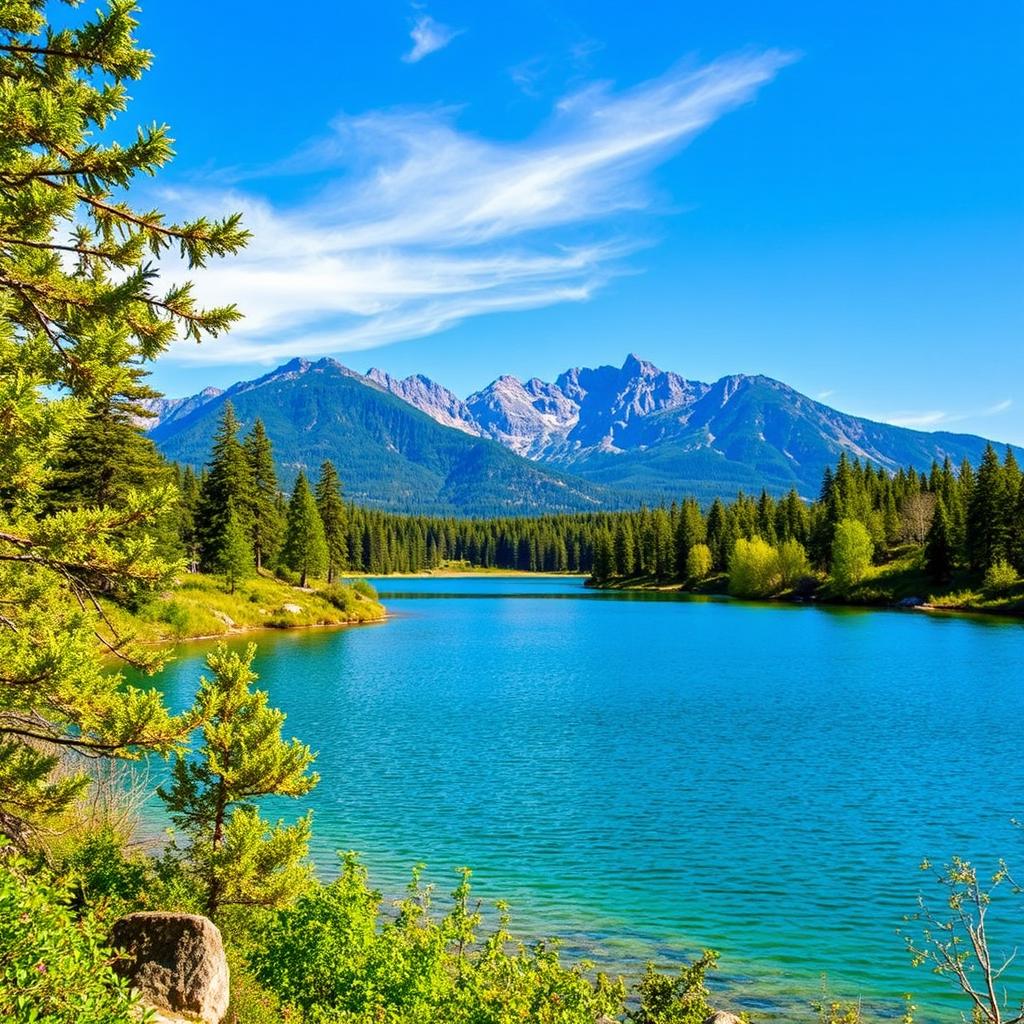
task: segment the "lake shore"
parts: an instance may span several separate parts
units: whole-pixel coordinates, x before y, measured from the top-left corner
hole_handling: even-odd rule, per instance
[[[817,604],[822,606],[867,609],[915,611],[936,614],[963,614],[993,616],[1024,620],[1024,593],[1012,592],[1006,595],[988,595],[976,592],[948,590],[940,595],[922,597],[928,591],[921,587],[921,593],[906,592],[908,588],[878,589],[878,576],[871,581],[875,586],[860,585],[848,598],[830,593],[823,586],[811,593],[799,594],[788,592],[773,596],[742,599],[758,603],[777,604]],[[697,587],[689,587],[682,581],[669,581],[647,576],[610,580],[598,582],[589,577],[584,586],[598,590],[676,593],[697,596],[729,598],[727,578],[722,574]]]
[[[184,576],[176,586],[153,596],[139,607],[131,608],[104,601],[104,610],[119,633],[132,634],[139,643],[155,644],[217,639],[260,631],[304,629],[353,625],[384,621],[388,613],[373,591],[346,584],[301,588],[267,575],[254,576],[239,583],[234,592],[229,592],[218,577],[197,573]]]

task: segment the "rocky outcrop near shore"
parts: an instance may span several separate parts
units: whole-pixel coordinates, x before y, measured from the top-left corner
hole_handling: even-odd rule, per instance
[[[219,929],[207,918],[199,915],[159,912],[138,912],[116,920],[111,933],[111,945],[119,955],[114,967],[140,994],[142,1002],[172,1020],[178,1015],[208,1024],[220,1024],[227,1012],[229,1000],[229,972]]]

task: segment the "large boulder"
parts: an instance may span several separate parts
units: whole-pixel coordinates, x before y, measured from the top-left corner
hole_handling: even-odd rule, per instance
[[[723,1011],[716,1011],[705,1019],[704,1024],[743,1024],[741,1018],[731,1013]]]
[[[116,920],[111,933],[111,946],[120,953],[114,967],[134,988],[138,989],[144,1002],[157,1009],[197,1018],[207,1024],[220,1024],[227,1011],[229,1000],[229,971],[219,930],[208,918],[198,915],[158,912],[138,912]]]

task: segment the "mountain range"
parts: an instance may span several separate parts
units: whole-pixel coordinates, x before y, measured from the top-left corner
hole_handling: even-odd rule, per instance
[[[978,463],[988,441],[973,435],[912,430],[838,412],[767,376],[730,375],[711,384],[689,379],[630,354],[622,365],[569,369],[553,382],[504,376],[464,400],[425,375],[396,378],[376,368],[362,375],[331,359],[293,360],[257,380],[237,383],[225,391],[209,388],[187,398],[154,400],[150,435],[168,457],[193,466],[205,463],[222,404],[230,398],[244,427],[262,417],[274,444],[283,481],[289,483],[301,467],[312,472],[329,457],[341,472],[349,498],[394,510],[470,514],[508,514],[612,508],[692,494],[704,500],[738,491],[782,493],[794,486],[805,497],[817,495],[823,470],[843,452],[891,470],[910,465],[923,470],[944,457]]]

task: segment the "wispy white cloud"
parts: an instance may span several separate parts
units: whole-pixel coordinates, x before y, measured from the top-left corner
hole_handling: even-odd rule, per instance
[[[836,393],[834,389],[827,389],[820,392],[816,395],[816,400],[823,401],[831,397]]]
[[[997,415],[1009,410],[1013,404],[1012,400],[1006,399],[979,410],[953,413],[938,410],[919,412],[899,412],[877,417],[883,421],[899,426],[915,428],[928,428],[959,423],[964,421]]]
[[[927,428],[951,421],[950,415],[944,411],[937,410],[922,412],[901,412],[892,414],[884,418],[884,421],[894,425],[915,428]]]
[[[1013,402],[1010,398],[996,403],[982,411],[981,415],[987,416],[1000,414],[1009,410],[1013,406]]]
[[[417,15],[410,33],[413,45],[409,52],[402,56],[402,60],[407,63],[415,63],[432,53],[439,51],[449,45],[451,41],[464,31],[451,28],[438,22],[428,14]]]
[[[287,208],[252,192],[268,172],[230,190],[181,192],[166,198],[182,211],[240,208],[255,239],[240,256],[208,266],[196,280],[199,297],[208,303],[237,302],[247,318],[226,338],[204,346],[176,345],[171,354],[179,360],[229,363],[271,361],[290,356],[340,353],[428,335],[475,316],[586,300],[615,275],[633,271],[626,258],[646,244],[634,215],[654,208],[648,172],[728,111],[750,100],[790,58],[779,52],[735,56],[698,69],[679,68],[623,92],[597,84],[564,99],[536,134],[519,142],[493,141],[460,131],[452,109],[378,111],[336,119],[329,136],[303,151],[302,159],[277,165],[277,176],[316,168],[330,183]]]

